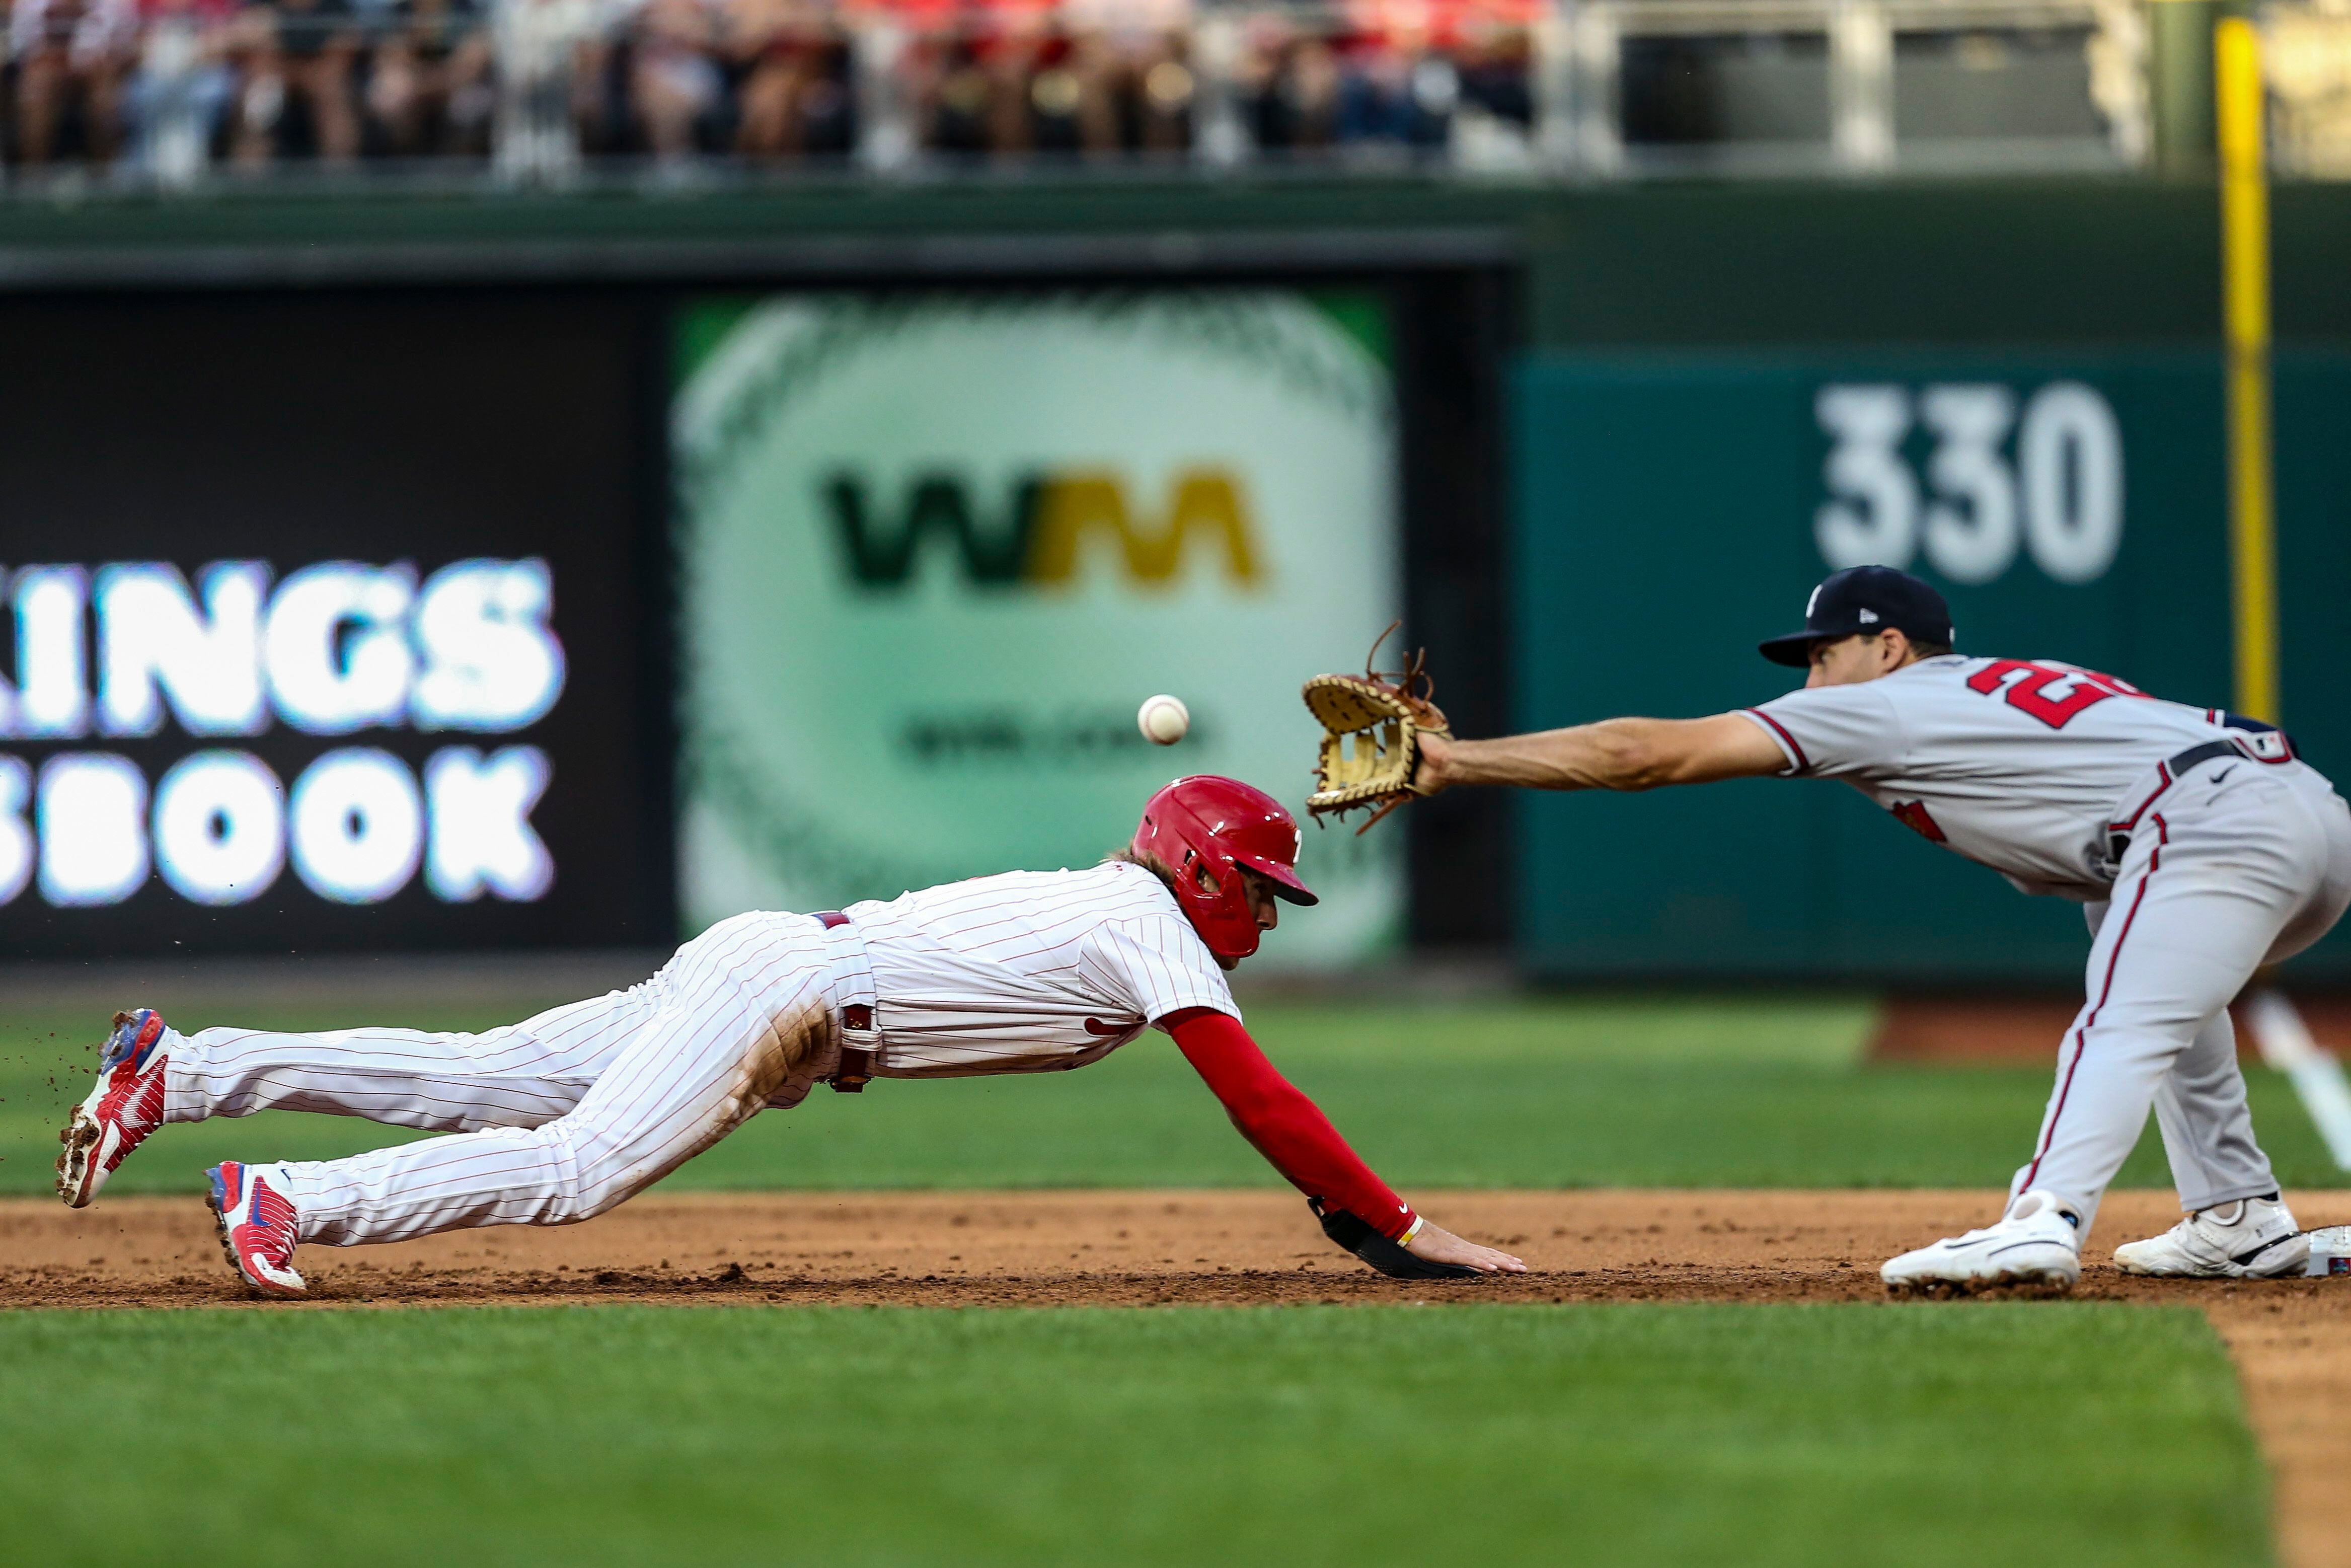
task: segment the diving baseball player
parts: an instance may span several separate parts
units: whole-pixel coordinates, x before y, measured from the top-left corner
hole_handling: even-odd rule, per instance
[[[1317,902],[1297,875],[1298,825],[1272,798],[1228,778],[1180,779],[1150,799],[1128,851],[1088,871],[1008,873],[931,888],[820,915],[753,912],[724,921],[685,945],[647,982],[475,1036],[381,1028],[287,1035],[218,1027],[183,1037],[149,1009],[119,1016],[94,1088],[63,1133],[57,1189],[69,1207],[87,1206],[126,1156],[159,1125],[277,1108],[340,1113],[452,1134],[327,1163],[225,1164],[211,1171],[211,1202],[229,1260],[256,1291],[287,1297],[306,1289],[291,1260],[298,1243],[383,1243],[486,1224],[570,1224],[607,1211],[717,1142],[763,1107],[796,1107],[819,1080],[854,1092],[873,1077],[912,1079],[1059,1071],[1092,1064],[1155,1025],[1168,1031],[1256,1148],[1306,1194],[1331,1237],[1384,1271],[1406,1277],[1524,1271],[1519,1259],[1465,1240],[1422,1218],[1364,1165],[1308,1098],[1280,1077],[1243,1028],[1226,976],[1278,922],[1277,901]]]
[[[2118,678],[2050,661],[1959,655],[1944,600],[1926,582],[1886,567],[1861,567],[1833,574],[1813,592],[1802,630],[1760,644],[1767,659],[1809,671],[1804,687],[1754,707],[1688,721],[1624,718],[1485,742],[1424,734],[1416,789],[1480,784],[1633,790],[1760,775],[1842,779],[1928,840],[1999,872],[2022,891],[2082,902],[2093,935],[2084,1005],[2060,1047],[2055,1084],[2034,1144],[1996,1224],[1893,1258],[1881,1271],[1889,1286],[1916,1290],[2028,1281],[2070,1289],[2100,1199],[2155,1110],[2186,1218],[2168,1233],[2116,1249],[2122,1270],[2144,1275],[2265,1277],[2299,1272],[2308,1251],[2252,1128],[2227,1006],[2258,967],[2304,949],[2333,926],[2351,901],[2351,809],[2275,728],[2222,712],[2156,700]]]

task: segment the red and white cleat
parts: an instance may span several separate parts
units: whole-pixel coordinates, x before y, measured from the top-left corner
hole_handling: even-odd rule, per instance
[[[57,1163],[57,1191],[67,1206],[78,1208],[89,1205],[121,1162],[162,1122],[165,1087],[164,1021],[154,1009],[144,1009],[116,1014],[113,1032],[104,1047],[97,1083],[59,1135],[63,1148]]]
[[[223,1247],[230,1262],[251,1287],[265,1294],[287,1297],[304,1294],[307,1283],[289,1265],[299,1239],[297,1212],[291,1200],[255,1167],[237,1162],[225,1162],[207,1172],[212,1186],[207,1202],[214,1214]]]

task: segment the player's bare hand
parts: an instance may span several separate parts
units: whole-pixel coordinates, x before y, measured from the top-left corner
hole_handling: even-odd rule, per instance
[[[1465,1239],[1426,1219],[1406,1247],[1408,1251],[1427,1260],[1466,1266],[1483,1273],[1524,1273],[1527,1266],[1517,1257]]]
[[[1418,757],[1413,781],[1415,789],[1425,796],[1440,793],[1453,782],[1449,767],[1453,741],[1444,737],[1424,733],[1417,737]]]

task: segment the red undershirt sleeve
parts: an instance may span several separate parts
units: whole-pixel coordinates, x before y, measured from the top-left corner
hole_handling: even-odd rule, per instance
[[[1236,1018],[1216,1010],[1195,1008],[1173,1013],[1159,1021],[1222,1103],[1238,1130],[1284,1177],[1307,1195],[1348,1210],[1392,1239],[1402,1238],[1417,1217],[1355,1154],[1311,1099],[1280,1074]]]

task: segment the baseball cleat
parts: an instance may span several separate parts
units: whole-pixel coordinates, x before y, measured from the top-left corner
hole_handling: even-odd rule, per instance
[[[2299,1233],[2289,1209],[2274,1195],[2219,1205],[2195,1212],[2161,1235],[2116,1248],[2113,1260],[2123,1272],[2145,1276],[2181,1278],[2270,1278],[2301,1274],[2309,1252],[2308,1237]]]
[[[89,1206],[115,1169],[162,1121],[165,1089],[165,1023],[154,1009],[141,1009],[115,1014],[113,1032],[104,1047],[96,1084],[59,1135],[63,1148],[56,1165],[57,1194],[69,1207]]]
[[[2069,1290],[2079,1281],[2080,1217],[2051,1194],[2037,1190],[2019,1195],[1996,1224],[1899,1255],[1881,1267],[1881,1278],[1890,1290],[1925,1292],[1951,1291],[1962,1293],[1992,1287],[2023,1285]]]
[[[257,1167],[236,1162],[226,1162],[207,1171],[211,1185],[208,1204],[214,1215],[222,1244],[228,1260],[250,1287],[265,1294],[285,1297],[300,1295],[308,1289],[301,1276],[290,1268],[290,1260],[299,1239],[297,1212],[290,1199]]]

